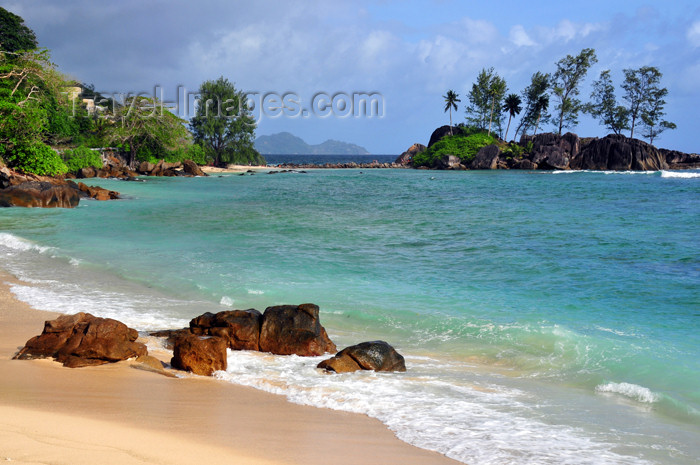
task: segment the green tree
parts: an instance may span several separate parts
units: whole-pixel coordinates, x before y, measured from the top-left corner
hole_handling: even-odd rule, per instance
[[[55,69],[51,61],[47,50],[34,49],[15,53],[0,52],[0,156],[5,158],[10,166],[23,166],[24,171],[30,172],[32,166],[40,166],[22,158],[50,154],[43,147],[50,120],[50,112],[57,103],[65,99],[61,92],[65,79]],[[50,158],[56,158],[55,152]],[[39,171],[46,171],[42,167]]]
[[[206,152],[214,161],[215,165],[220,166],[228,163],[249,164],[265,164],[264,158],[254,149],[253,144],[256,124],[247,105],[245,94],[241,91],[235,89],[234,85],[222,76],[214,81],[206,81],[201,84],[199,91],[200,95],[195,114],[190,123],[195,143],[202,145]]]
[[[477,77],[477,81],[472,86],[469,96],[470,105],[466,110],[468,122],[473,126],[481,129],[491,131],[492,123],[495,121],[500,133],[502,126],[502,100],[507,90],[506,81],[496,73],[493,67],[482,70]]]
[[[535,129],[532,135],[536,135],[539,125],[542,120],[543,116],[547,115],[547,112],[549,104],[549,96],[546,94],[540,96],[534,107],[534,111],[536,116],[535,125]]]
[[[521,98],[516,94],[510,94],[505,98],[505,102],[503,106],[503,110],[507,112],[509,115],[508,123],[504,138],[506,141],[512,117],[519,114],[523,108],[521,106],[522,102]]]
[[[623,70],[625,77],[622,87],[625,92],[623,98],[629,105],[628,110],[631,121],[630,134],[630,138],[633,138],[637,120],[638,120],[645,109],[651,105],[651,100],[658,97],[660,90],[666,90],[659,87],[662,74],[656,67],[649,66],[645,66],[638,69],[627,69]],[[659,98],[664,99],[665,93]]]
[[[669,93],[665,87],[661,89],[656,89],[649,95],[648,100],[641,113],[641,119],[644,130],[642,136],[649,139],[650,144],[653,144],[655,139],[664,131],[668,129],[676,129],[676,124],[662,119],[665,116],[664,107],[666,103],[665,96]]]
[[[576,126],[578,123],[578,114],[583,108],[583,103],[575,97],[579,94],[579,88],[590,67],[598,61],[594,49],[586,48],[581,51],[579,55],[575,56],[568,55],[555,64],[557,68],[552,77],[552,88],[553,94],[558,102],[555,108],[556,112],[555,123],[558,127],[558,134],[562,134],[562,129]]]
[[[522,94],[525,100],[524,114],[522,119],[516,130],[515,137],[519,133],[525,134],[531,127],[539,126],[540,122],[544,124],[548,122],[550,117],[549,113],[547,112],[548,108],[549,98],[547,93],[550,87],[551,78],[549,74],[538,72],[532,75],[530,85],[523,90]],[[544,107],[545,98],[548,103]]]
[[[449,111],[450,121],[450,135],[453,135],[452,128],[452,117],[451,113],[453,108],[456,112],[458,108],[457,103],[462,101],[458,98],[458,94],[452,90],[449,90],[446,95],[442,96],[446,104],[444,110],[445,112]]]
[[[104,115],[111,123],[107,131],[107,141],[119,144],[128,151],[129,156],[128,163],[132,168],[135,164],[139,151],[145,148],[150,148],[149,152],[156,151],[156,155],[165,159],[166,152],[175,150],[186,146],[189,134],[185,126],[186,122],[167,110],[164,104],[157,99],[138,95],[125,98],[122,104],[114,106],[110,114]]]
[[[15,53],[21,51],[32,50],[37,48],[37,41],[34,32],[24,24],[24,20],[20,17],[0,7],[0,50],[7,52]]]
[[[601,72],[599,79],[593,83],[593,90],[591,94],[591,102],[585,106],[584,111],[589,113],[594,118],[599,120],[600,124],[617,134],[621,134],[622,130],[629,129],[629,111],[624,107],[617,104],[614,88],[610,74],[610,70],[606,70]]]

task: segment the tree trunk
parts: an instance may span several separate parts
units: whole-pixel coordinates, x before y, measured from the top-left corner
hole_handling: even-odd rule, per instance
[[[450,135],[453,135],[452,124],[451,107],[449,108],[450,122]]]
[[[489,126],[488,134],[490,135],[492,126],[493,110],[494,111],[495,98],[493,98],[492,101],[491,111],[490,115]]]
[[[537,134],[537,132],[541,116],[541,112],[538,116],[536,123],[535,132],[534,130],[533,136]],[[561,129],[560,130],[561,132]]]
[[[635,121],[635,116],[633,116],[632,119],[631,129],[631,133],[630,138],[633,138],[634,133]]]
[[[509,131],[509,127],[511,122],[512,115],[513,114],[509,115],[509,119],[506,132],[504,138],[504,139],[507,143],[507,135]]]

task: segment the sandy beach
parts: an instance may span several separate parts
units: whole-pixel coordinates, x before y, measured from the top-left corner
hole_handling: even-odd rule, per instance
[[[229,164],[225,168],[209,166],[202,166],[200,167],[206,174],[213,175],[225,173],[239,173],[246,172],[250,170],[255,172],[264,171],[276,170],[276,168],[263,165],[250,166],[248,165],[241,165]]]
[[[290,404],[283,397],[202,377],[168,378],[161,375],[131,368],[129,362],[90,368],[70,369],[48,360],[16,361],[10,359],[29,338],[40,333],[45,320],[57,316],[51,313],[36,311],[13,297],[8,287],[17,279],[0,270],[0,439],[0,460],[20,464],[189,464],[193,463],[230,464],[454,464],[458,463],[441,455],[417,448],[400,441],[379,421],[360,415]]]

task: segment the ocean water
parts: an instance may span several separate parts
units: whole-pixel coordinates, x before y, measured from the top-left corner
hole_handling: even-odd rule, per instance
[[[292,154],[285,155],[275,154],[269,154],[264,156],[268,165],[278,165],[283,163],[300,164],[306,164],[323,165],[327,163],[334,164],[350,163],[353,162],[360,164],[365,163],[371,163],[374,161],[381,163],[393,163],[396,159],[398,155],[314,155]]]
[[[38,308],[69,313],[83,311],[119,319],[140,330],[184,327],[192,317],[208,311],[310,302],[320,305],[322,322],[339,348],[363,341],[385,339],[407,357],[407,373],[325,375],[314,368],[322,358],[286,357],[247,352],[230,352],[228,371],[216,374],[224,382],[239,383],[282,395],[296,403],[356,412],[380,419],[402,440],[470,464],[696,464],[700,456],[700,172],[445,172],[406,170],[310,170],[304,173],[196,178],[149,178],[144,182],[98,181],[101,186],[121,192],[125,199],[111,202],[82,201],[78,209],[0,209],[0,265],[31,285],[13,285],[14,294]]]

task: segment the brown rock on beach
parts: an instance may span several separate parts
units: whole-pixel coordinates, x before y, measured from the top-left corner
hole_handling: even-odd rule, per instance
[[[406,370],[404,357],[397,352],[391,345],[384,341],[373,341],[369,342],[365,342],[345,348],[333,357],[327,360],[322,361],[317,367],[338,373],[342,373],[363,370],[394,372],[394,371],[405,372]]]
[[[187,334],[175,340],[173,355],[171,362],[172,367],[199,375],[210,376],[216,371],[225,370],[227,366],[227,357],[226,352],[227,344],[224,339],[216,337],[202,337],[192,334]]]
[[[63,315],[54,320],[46,321],[42,334],[30,339],[13,359],[54,358],[59,362],[71,368],[86,366],[98,365],[146,355],[147,351],[144,344],[135,342],[138,337],[138,333],[117,320],[96,317],[88,313],[80,313],[73,315]]]
[[[307,303],[298,306],[287,305],[268,307],[263,315],[260,338],[260,350],[279,355],[286,355],[315,356],[322,355],[327,352],[334,352],[338,349],[328,336],[325,329],[319,322],[319,309],[317,305]]]

